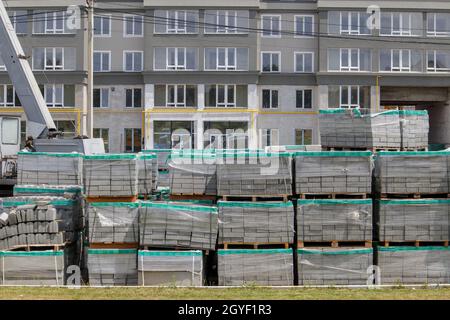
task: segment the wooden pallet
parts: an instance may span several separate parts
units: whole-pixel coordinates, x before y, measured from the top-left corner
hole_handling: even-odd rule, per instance
[[[202,195],[198,194],[196,195],[180,194],[170,194],[169,196],[169,200],[175,201],[180,200],[208,200],[213,201],[217,200],[217,196],[213,195]]]
[[[431,246],[442,246],[447,247],[449,246],[449,242],[448,240],[442,241],[427,241],[417,240],[415,241],[382,241],[378,242],[379,247],[380,246],[386,247],[395,246],[412,246],[416,247]]]
[[[450,198],[450,194],[446,193],[381,193],[380,198],[383,199],[390,199],[394,198],[395,199],[419,199],[440,198]]]
[[[90,243],[88,246],[89,248],[94,249],[136,249],[139,247],[139,243],[135,242],[137,243]]]
[[[66,243],[62,244],[51,245],[47,244],[37,244],[19,245],[11,247],[8,251],[24,251],[28,252],[35,251],[44,251],[51,250],[56,251],[63,250],[66,245]]]
[[[356,148],[350,147],[342,147],[322,146],[322,150],[325,151],[368,151],[371,149],[364,147],[360,147]]]
[[[422,148],[401,148],[401,151],[413,151],[411,152],[418,151],[427,151],[429,150],[428,147],[424,147]]]
[[[325,194],[313,193],[300,193],[299,196],[300,199],[364,199],[371,198],[371,194],[363,193],[329,193]]]
[[[112,197],[102,197],[98,196],[94,197],[89,197],[91,196],[86,197],[86,201],[89,203],[106,202],[135,202],[138,200],[138,196],[136,195],[134,196]]]
[[[330,247],[334,248],[347,247],[359,247],[372,248],[372,242],[371,240],[363,241],[344,241],[335,240],[331,241],[298,241],[297,246],[298,248],[313,247]]]
[[[221,244],[219,244],[219,248],[224,250],[231,249],[277,249],[275,248],[284,249],[289,249],[290,245],[289,243],[273,243],[251,242],[247,243],[239,242],[225,242]]]
[[[221,195],[223,196],[219,196],[219,199],[223,201],[249,201],[253,202],[264,201],[281,201],[286,202],[290,200],[291,196],[289,195]]]

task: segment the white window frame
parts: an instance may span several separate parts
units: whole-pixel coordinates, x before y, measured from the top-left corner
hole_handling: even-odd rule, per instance
[[[135,136],[137,131],[140,130],[141,136],[141,141],[142,139],[142,133],[143,133],[141,128],[124,128],[123,135],[124,133],[123,138],[124,144],[123,142],[124,152],[128,152],[132,153],[136,152],[135,147]],[[127,151],[126,148],[126,130],[132,130],[132,135],[131,140],[132,149],[131,151]],[[143,147],[142,144],[142,140],[141,143],[141,148]]]
[[[99,130],[99,138],[104,139],[102,138],[103,134],[102,135],[103,131],[106,131],[108,135],[108,138],[106,142],[105,140],[105,145],[107,145],[109,149],[110,143],[110,133],[109,135],[110,131],[109,128],[94,128],[95,131],[95,129]]]
[[[166,27],[166,33],[171,34],[184,34],[188,33],[187,30],[187,11],[185,10],[167,10],[166,13],[166,22],[167,20]],[[175,28],[169,28],[171,18],[170,17],[170,13],[174,11],[175,17],[173,20],[175,20]],[[184,21],[184,28],[180,28],[180,23],[182,26],[183,22],[181,21]],[[185,17],[180,18],[180,14]]]
[[[111,70],[111,57],[112,55],[111,51],[103,50],[95,50],[94,53],[100,53],[101,55],[101,62],[100,64],[102,67],[103,63],[103,54],[107,53],[108,55],[108,66],[109,66],[108,70],[93,71],[96,72],[110,72]]]
[[[279,109],[280,105],[280,91],[279,89],[263,88],[261,90],[261,108],[262,110],[271,109]],[[270,94],[269,108],[265,108],[263,107],[264,103],[264,97],[263,93],[266,89],[267,90],[271,93]],[[273,92],[276,91],[277,91],[277,106],[275,107],[273,107]]]
[[[54,108],[59,108],[64,107],[64,85],[62,84],[45,84],[44,87],[44,99],[47,106],[47,107]],[[61,87],[61,105],[59,105],[56,101],[56,86]],[[50,86],[52,90],[52,93],[51,102],[48,102],[47,97],[48,99],[47,90]]]
[[[134,14],[124,14],[123,17],[123,37],[128,38],[139,38],[144,37],[144,28],[145,24],[144,21],[144,17],[140,15]],[[136,21],[136,17],[138,17],[142,19],[141,25],[142,25],[142,32],[141,34],[137,34],[135,33],[136,25],[135,27]],[[126,29],[127,23],[127,18],[132,18],[133,22],[133,33],[131,34],[127,34],[127,27]]]
[[[273,141],[273,137],[277,135],[278,139],[279,140],[279,131],[281,131],[277,128],[263,128],[261,129],[260,130],[260,146],[261,148],[266,147],[275,146],[279,144],[279,142],[280,141]],[[269,138],[270,140],[270,144],[267,143],[267,139]]]
[[[238,25],[237,27],[238,22],[238,18],[237,11],[235,10],[217,10],[216,12],[215,21],[216,23],[215,34],[233,34],[238,33]],[[220,14],[219,16],[220,11],[225,11],[225,24],[222,26],[219,20]],[[229,24],[230,20],[230,16],[233,16],[235,23],[235,27],[230,29]],[[230,13],[234,13],[234,15],[230,15]]]
[[[102,109],[109,108],[110,106],[110,93],[111,91],[109,87],[94,87],[94,90],[97,89],[101,90],[100,91],[100,107],[99,105],[98,109]],[[102,106],[103,102],[103,96],[102,92],[103,90],[107,90],[108,101],[107,106]],[[98,108],[96,107],[95,107],[96,110]],[[94,106],[92,107],[94,108]]]
[[[166,70],[186,70],[187,66],[187,54],[186,49],[188,48],[182,47],[167,47],[166,50]],[[170,50],[174,50],[175,54],[175,63],[173,66],[169,64],[169,52]],[[179,59],[179,53],[180,49],[185,51],[184,52],[183,57],[184,55],[184,63],[183,65],[179,64],[178,57]]]
[[[295,89],[295,109],[306,110],[313,110],[314,100],[314,92],[313,88],[299,88]],[[311,91],[311,107],[309,108],[305,108],[305,91]],[[303,107],[297,107],[297,93],[298,91],[302,91],[303,92],[302,97],[302,103]]]
[[[427,72],[432,73],[446,73],[450,72],[450,65],[449,68],[437,68],[436,64],[437,62],[437,55],[438,51],[446,51],[450,56],[450,51],[446,50],[427,50],[426,53],[426,60]],[[434,64],[433,68],[430,68],[428,64],[428,57],[430,53],[432,53],[434,57]]]
[[[261,15],[261,28],[262,32],[261,33],[261,37],[266,38],[281,38],[281,25],[282,27],[281,19],[281,15],[267,14],[263,14],[265,15]],[[270,31],[270,35],[266,35],[263,33],[267,30],[264,29],[264,18],[269,18],[270,16],[270,27],[272,27],[266,31]],[[273,29],[274,23],[273,18],[277,18],[279,19],[278,22],[279,26],[278,31],[279,34],[274,34],[274,30]]]
[[[205,48],[204,51],[205,52],[204,57],[204,61],[205,71],[236,71],[237,69],[237,48],[233,47],[217,47],[215,48]],[[206,67],[206,49],[215,49],[216,53],[216,64],[215,62],[216,68],[214,69],[210,69]],[[225,64],[220,64],[219,66],[219,51],[222,51],[220,50],[224,50],[225,60]],[[233,50],[234,52],[234,60],[230,65],[229,50]]]
[[[355,72],[360,71],[361,67],[360,54],[360,49],[358,48],[340,48],[339,63],[340,71]],[[353,65],[353,51],[356,50],[357,52],[357,65],[355,68]],[[343,61],[343,53],[345,52],[347,53],[348,61],[348,65],[344,66]]]
[[[436,31],[437,27],[437,17],[438,13],[427,13],[427,17],[426,21],[427,25],[427,36],[430,37],[450,37],[450,30],[449,30],[445,32],[440,32]],[[434,31],[430,31],[428,28],[428,20],[430,16],[433,18],[433,23]]]
[[[236,108],[236,85],[234,84],[214,84],[216,85],[212,85],[215,89],[215,97],[216,99],[215,104],[215,108]],[[219,86],[223,86],[224,88],[224,101],[223,103],[219,103],[218,98],[219,100],[219,96],[218,92]],[[233,103],[229,103],[228,98],[228,91],[229,87],[233,87],[234,93],[234,101]]]
[[[167,84],[166,87],[166,107],[186,107],[186,92],[187,86],[184,84]],[[169,87],[174,87],[174,101],[173,103],[169,103]],[[178,91],[179,87],[183,87],[183,96],[184,98],[182,103],[179,103],[178,100]]]
[[[410,49],[391,49],[391,72],[411,72],[412,55]],[[402,66],[404,65],[403,56],[404,51],[408,52],[408,63],[406,68]],[[394,67],[394,52],[398,52],[399,59],[398,63],[399,67]]]
[[[369,33],[362,33],[361,30],[361,16],[362,12],[364,15],[364,12],[356,11],[340,11],[340,30],[339,28],[340,34],[351,35],[370,35],[370,31],[369,29]],[[355,30],[354,26],[352,24],[352,15],[357,15],[358,23]],[[343,17],[346,13],[348,22],[345,26],[343,23]]]
[[[110,14],[103,14],[101,15],[95,15],[94,18],[100,18],[101,20],[101,33],[99,34],[94,34],[94,37],[99,38],[110,38],[112,35],[112,29],[111,31],[112,25],[112,18],[111,20],[112,15]],[[104,19],[108,19],[109,29],[109,33],[107,34],[104,33],[103,26],[103,21]]]
[[[390,16],[390,27],[391,25],[390,33],[386,34],[381,33],[380,31],[380,36],[384,36],[403,37],[403,36],[408,37],[416,37],[419,35],[414,35],[412,31],[412,14],[409,12],[389,12],[385,14],[391,15]],[[395,14],[399,14],[399,29],[398,31],[394,31],[394,18]],[[403,22],[405,18],[405,15],[407,15],[408,23],[408,30],[404,30],[403,27]]]
[[[302,52],[294,52],[294,72],[297,73],[314,73],[315,69],[314,60],[314,52],[310,52],[304,51]],[[299,55],[301,55],[303,60],[303,65],[305,65],[305,55],[311,55],[312,66],[312,70],[310,71],[299,71],[295,68],[297,68],[297,60]]]
[[[64,48],[62,47],[48,47],[44,48],[44,71],[54,71],[65,70],[64,65]],[[56,64],[56,52],[57,50],[61,50],[62,59],[61,60],[61,66],[57,65]],[[47,65],[47,50],[50,50],[51,48],[53,58],[52,59],[52,63],[51,65]]]
[[[66,16],[65,12],[56,11],[54,12],[45,12],[44,19],[44,34],[65,34],[65,30],[64,26],[66,22]],[[61,18],[57,16],[58,14],[62,14],[62,25],[62,29],[58,29],[56,25],[57,23],[57,19],[61,19]],[[51,16],[53,27],[54,28],[48,28],[49,16]]]
[[[143,108],[143,96],[144,90],[140,87],[127,87],[125,88],[124,89],[125,93],[124,95],[125,99],[125,103],[124,104],[126,109],[138,109]],[[140,102],[141,107],[135,107],[135,90],[141,90],[141,104]],[[132,90],[132,94],[131,99],[132,99],[131,106],[127,106],[126,103],[126,91],[128,90]]]
[[[126,72],[142,72],[144,69],[144,64],[143,66],[144,60],[144,53],[143,51],[135,50],[124,50],[123,53],[123,71]],[[132,64],[133,66],[132,70],[126,70],[126,57],[128,53],[133,54]],[[141,55],[141,70],[134,70],[135,62],[135,55],[136,53],[140,53]]]
[[[18,11],[20,12],[21,10],[16,10],[12,11],[8,11],[8,15],[14,19],[10,19],[13,26],[14,30],[15,31],[17,35],[26,35],[27,33],[28,32],[23,33],[19,33],[17,27],[17,13]],[[26,25],[28,31],[28,18],[27,20],[27,24]]]
[[[339,86],[339,108],[349,109],[356,108],[360,108],[361,101],[360,100],[360,86],[356,85],[343,85]],[[353,88],[357,88],[357,100],[358,98],[357,104],[352,104],[351,101],[351,96],[352,90]],[[343,104],[342,101],[342,96],[343,88],[347,88],[348,100],[348,104]]]
[[[314,132],[313,128],[294,128],[294,141],[295,143],[296,135],[297,131],[301,131],[302,133],[302,144],[300,145],[305,145],[305,132],[306,130],[311,131],[311,145],[313,142],[313,136]]]
[[[281,52],[279,51],[262,51],[261,54],[261,62],[260,69],[262,73],[280,73],[281,71]],[[264,71],[263,68],[264,67],[263,62],[263,55],[265,54],[270,54],[270,58],[271,64],[270,62],[271,70],[269,71]],[[274,54],[278,55],[278,63],[279,61],[278,68],[279,69],[278,71],[274,71],[272,70],[272,66],[273,56]]]
[[[14,86],[13,85],[5,84],[1,84],[0,86],[0,90],[2,90],[5,101],[1,102],[0,103],[0,107],[15,107],[16,105],[15,101],[16,91]],[[8,87],[12,87],[13,93],[13,100],[12,102],[8,102],[7,99],[7,95]]]
[[[295,30],[295,38],[313,38],[314,36],[315,30],[315,26],[314,22],[315,20],[315,16],[313,15],[296,15],[294,16]],[[299,19],[302,18],[303,20],[303,24],[302,22],[303,28],[305,31],[306,19],[304,18],[311,18],[312,20],[311,25],[312,23],[312,35],[299,34],[299,30],[297,28],[297,19]]]

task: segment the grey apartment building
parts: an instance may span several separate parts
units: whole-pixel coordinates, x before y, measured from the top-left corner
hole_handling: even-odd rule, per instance
[[[93,109],[93,136],[103,138],[110,152],[136,152],[146,148],[262,148],[269,145],[319,144],[318,110],[326,108],[368,108],[375,112],[390,108],[404,107],[429,110],[431,126],[430,142],[450,145],[450,126],[450,0],[389,0],[381,1],[335,0],[130,0],[117,1],[95,0],[93,68],[94,72]],[[69,28],[67,20],[72,18],[65,11],[68,5],[85,6],[85,0],[7,0],[6,6],[57,126],[70,138],[86,131],[88,64],[88,35],[86,13],[81,9],[79,28]],[[6,71],[0,71],[0,109],[2,113],[21,114],[22,110]],[[378,28],[369,28],[366,21],[372,17],[373,4],[380,8]],[[26,120],[23,116],[23,138],[26,134]]]

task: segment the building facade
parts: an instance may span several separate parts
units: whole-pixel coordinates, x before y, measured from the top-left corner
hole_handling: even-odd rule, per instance
[[[374,112],[389,108],[428,109],[431,123],[430,142],[449,144],[450,34],[450,2],[446,0],[421,1],[267,0],[134,0],[122,1],[96,0],[94,24],[94,89],[93,93],[94,137],[103,137],[109,152],[137,152],[144,148],[261,148],[269,145],[320,144],[317,110],[324,108],[369,108]],[[81,9],[79,27],[71,27],[71,16],[65,13],[68,5],[84,6],[85,0],[42,1],[8,0],[7,8],[58,127],[70,138],[83,132],[87,106],[87,46],[88,36],[86,13]],[[21,114],[21,108],[6,71],[0,71],[0,107],[4,113]],[[24,138],[26,125],[23,117]]]

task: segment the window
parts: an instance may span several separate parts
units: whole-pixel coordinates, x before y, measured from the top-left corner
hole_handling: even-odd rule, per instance
[[[20,123],[20,119],[17,118],[13,118],[3,117],[1,122],[2,130],[2,144],[6,144],[17,145],[19,144],[19,135]]]
[[[329,108],[370,108],[370,86],[365,86],[346,85],[342,86],[329,86],[328,90],[329,102]]]
[[[295,53],[295,72],[308,73],[312,73],[314,69],[313,59],[314,53],[312,52],[303,52],[301,53]]]
[[[143,52],[141,51],[124,51],[124,71],[131,72],[139,72],[143,70]]]
[[[279,52],[262,52],[261,57],[262,55],[261,64],[262,62],[261,68],[262,72],[280,72],[280,60],[281,53]]]
[[[380,52],[380,72],[386,71],[389,72],[422,72],[422,55],[421,51],[417,50],[403,49],[382,49]]]
[[[167,11],[167,32],[170,33],[187,33],[186,16],[187,15],[186,11]]]
[[[32,54],[33,58],[32,64],[33,66],[33,70],[44,70],[48,71],[53,70],[75,70],[76,64],[76,48],[69,48],[33,48]]]
[[[143,17],[138,15],[124,15],[124,36],[127,37],[142,37],[143,35]]]
[[[371,71],[371,53],[370,49],[349,48],[333,49],[328,49],[328,71],[349,71],[353,72],[362,71]]]
[[[196,91],[196,86],[190,85],[166,85],[166,106],[171,107],[194,107],[195,105],[197,92]]]
[[[354,12],[356,11],[350,12],[344,11],[342,12],[338,12],[338,18],[339,32],[340,34],[357,35],[369,35],[370,31],[367,26],[367,21],[369,14],[362,12]],[[329,13],[329,23],[332,24],[338,22],[333,13]],[[334,25],[330,27],[335,27]]]
[[[275,146],[279,145],[279,130],[277,129],[260,129],[260,144],[261,148],[264,148],[270,146]]]
[[[227,34],[248,33],[249,22],[249,11],[239,10],[240,11],[214,10],[205,10],[204,16],[205,28],[205,34]]]
[[[423,33],[423,19],[421,13],[395,12],[381,12],[381,27],[380,34],[386,36],[421,36]]]
[[[448,13],[428,13],[427,16],[427,34],[428,36],[439,37],[450,37],[450,14]]]
[[[21,106],[21,104],[13,86],[14,85],[0,85],[0,107],[19,106]]]
[[[111,15],[104,15],[100,16],[96,15],[98,16],[94,16],[94,35],[97,37],[110,37],[111,35]]]
[[[262,35],[264,37],[281,37],[281,16],[277,15],[263,15],[262,18],[262,30],[263,28]]]
[[[125,149],[124,151],[128,153],[136,153],[141,151],[142,150],[141,135],[141,129],[137,128],[127,128],[123,131],[125,131]]]
[[[427,51],[427,71],[430,72],[450,72],[450,51],[438,50],[430,50],[432,51]]]
[[[207,101],[206,106],[209,107],[236,107],[236,85],[209,85],[205,86],[206,92]]]
[[[93,61],[93,66],[94,72],[106,72],[110,71],[111,59],[111,52],[107,51],[96,51],[94,52]]]
[[[295,16],[295,35],[298,36],[305,36],[309,37],[313,36],[314,28],[314,16],[310,15],[298,15],[300,16]]]
[[[95,138],[99,138],[103,139],[104,142],[105,152],[109,153],[109,129],[107,128],[94,128],[93,131],[93,137]]]
[[[197,27],[199,16],[198,11],[170,10],[155,10],[154,17],[155,15],[155,19],[154,34],[193,34],[198,32]]]
[[[309,109],[313,108],[312,107],[312,90],[308,89],[303,89],[305,90],[296,90],[296,108]]]
[[[13,12],[8,12],[9,16],[10,19],[16,33],[17,34],[27,34],[27,26],[28,22],[27,17],[27,11],[11,11]]]
[[[66,120],[55,120],[55,125],[58,131],[59,131],[63,134],[63,138],[66,139],[72,139],[77,135],[76,128],[76,124],[74,121]]]
[[[93,107],[96,108],[105,108],[109,107],[109,88],[94,88],[93,91]]]
[[[142,106],[142,89],[140,88],[128,88],[130,89],[125,89],[125,93],[126,102],[125,104],[126,108],[141,108]]]
[[[295,144],[298,145],[311,145],[312,143],[312,129],[295,129]]]
[[[262,108],[267,109],[278,108],[278,90],[277,90],[266,89],[262,90]]]
[[[197,48],[155,48],[154,55],[154,70],[197,70]]]
[[[69,24],[67,22],[68,18],[64,11],[46,11],[35,10],[33,13],[33,34],[68,34],[77,32],[74,28],[69,28]]]
[[[205,48],[205,70],[221,70],[225,71],[236,70],[248,70],[248,48]]]
[[[55,84],[46,84],[48,85],[40,86],[42,94],[43,92],[44,99],[48,107],[63,107],[64,105],[64,87],[63,85]]]

